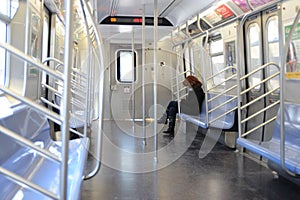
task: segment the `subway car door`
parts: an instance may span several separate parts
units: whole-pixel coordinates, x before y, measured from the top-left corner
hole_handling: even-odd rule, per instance
[[[279,37],[279,14],[277,6],[263,12],[263,18],[262,18],[264,26],[264,30],[263,34],[264,40],[264,63],[268,63],[272,62],[278,65],[280,64],[280,47],[282,42]],[[265,115],[265,122],[277,115],[279,107],[280,98],[279,89],[280,85],[279,80],[279,74],[265,83],[265,91],[269,93],[266,97],[266,106],[271,108],[266,110]],[[266,125],[264,129],[263,141],[267,141],[271,139],[273,134],[273,128],[274,124],[273,122]],[[264,71],[265,79],[280,71],[275,65],[269,65]]]
[[[249,17],[244,27],[245,33],[245,38],[246,56],[245,54],[246,73],[249,73],[254,70],[269,62],[279,62],[279,57],[278,18],[277,8],[273,8]],[[268,91],[273,89],[274,80],[267,81],[261,84],[258,84],[268,76],[274,73],[274,66],[270,66],[251,75],[247,80],[248,88],[253,88],[248,92],[246,104],[251,101],[258,100],[249,106],[247,112],[247,117],[255,114],[266,107],[278,98],[278,93],[275,92],[268,96],[261,98],[260,97],[268,92]],[[250,119],[246,125],[246,132],[258,127],[265,122],[271,113],[277,112],[278,107],[273,107],[271,110],[263,112]],[[263,141],[272,137],[272,124],[267,126],[261,126],[246,137],[248,138]],[[276,84],[279,79],[275,80]],[[273,28],[277,26],[277,30]]]

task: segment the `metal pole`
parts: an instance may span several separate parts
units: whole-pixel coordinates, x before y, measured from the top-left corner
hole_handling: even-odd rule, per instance
[[[89,127],[91,126],[90,121],[91,123],[90,119],[92,119],[90,109],[91,87],[91,66],[89,61],[88,63],[87,70],[87,74],[86,87],[87,87],[85,103],[85,112],[84,110],[85,120],[84,132],[85,138],[87,135],[87,127]],[[86,34],[88,35],[87,39],[88,43],[88,57],[91,61],[91,57],[92,57],[90,49],[92,45],[91,42],[88,25],[88,22],[82,3],[80,7],[81,8],[85,22],[85,26]]]
[[[31,9],[30,2],[31,1],[27,1],[26,8],[26,17],[25,34],[25,44],[24,53],[27,55],[29,55],[29,51],[31,55],[31,52],[29,50],[30,47],[29,42],[29,27],[30,29],[29,14],[30,16],[29,10]],[[24,72],[23,81],[22,96],[26,96],[26,90],[28,77],[28,67],[29,69],[28,63],[24,62]]]
[[[99,83],[99,97],[98,102],[99,106],[99,110],[98,115],[99,113],[98,126],[98,137],[96,151],[96,165],[92,171],[87,175],[84,178],[84,180],[87,180],[93,177],[97,174],[100,169],[101,165],[102,142],[102,129],[103,123],[102,125],[103,106],[104,86],[104,64],[103,51],[102,44],[103,44],[102,40],[101,35],[97,30],[97,26],[95,21],[90,11],[86,1],[85,0],[81,0],[81,3],[85,11],[86,16],[90,18],[91,20],[91,24],[93,28],[95,31],[95,36],[99,50],[99,58],[100,64],[99,68],[100,72]]]
[[[280,111],[281,109],[280,116],[280,124],[281,124],[280,128],[281,136],[280,145],[280,149],[281,165],[282,169],[290,175],[295,177],[299,177],[300,175],[290,171],[286,166],[285,159],[285,128],[284,130],[285,122],[285,117],[284,113],[285,113],[284,107],[286,94],[285,89],[285,70],[286,64],[285,60],[288,52],[289,45],[292,39],[292,37],[295,32],[297,26],[300,19],[300,10],[299,10],[295,18],[290,31],[286,40],[282,55],[283,55],[281,62],[280,84]]]
[[[68,161],[69,139],[69,120],[70,112],[69,114],[70,106],[71,90],[70,92],[71,84],[70,78],[72,66],[71,67],[72,61],[73,37],[73,6],[74,0],[70,0],[66,2],[66,13],[65,18],[66,22],[65,31],[64,57],[64,86],[63,101],[61,113],[62,127],[62,161],[60,173],[60,199],[67,199],[67,189],[68,167]]]
[[[145,50],[146,46],[145,35],[145,4],[143,4],[143,8],[142,25],[142,110],[143,120],[142,124],[143,130],[143,144],[145,145],[147,144],[146,140],[145,117],[145,82]]]
[[[154,57],[154,79],[153,87],[154,97],[154,136],[154,160],[157,161],[157,145],[158,141],[157,134],[157,96],[157,37],[158,19],[158,13],[157,4],[157,0],[154,0]]]
[[[208,104],[209,106],[208,101],[208,85],[206,76],[207,76],[206,66],[210,66],[208,65],[204,65],[202,66],[204,77],[203,75],[203,79],[205,83],[203,86],[204,86],[205,96],[205,101],[206,117],[205,115],[206,119],[206,124],[208,128],[209,123],[208,110]],[[209,56],[208,50],[205,48],[207,48],[209,33],[210,32],[206,31],[206,35],[205,40],[203,51],[204,53],[204,58],[201,59],[205,60],[205,64],[206,62],[206,55]]]
[[[132,51],[131,49],[132,53],[132,129],[134,135],[135,132],[135,55],[134,38],[134,29],[133,27],[132,34]]]

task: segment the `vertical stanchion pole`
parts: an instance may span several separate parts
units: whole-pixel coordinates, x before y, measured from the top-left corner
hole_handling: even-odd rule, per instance
[[[143,130],[143,144],[146,145],[146,140],[145,117],[145,83],[145,47],[146,42],[145,39],[145,4],[143,4],[143,8],[142,25],[142,110],[143,120],[142,124]]]
[[[133,27],[132,34],[132,126],[133,134],[135,134],[135,56],[134,39],[134,29]]]
[[[154,99],[154,153],[155,151],[154,156],[155,161],[157,161],[157,145],[158,141],[157,134],[157,96],[157,37],[158,19],[157,0],[154,0],[154,57],[154,64],[153,62],[154,70],[154,81],[153,85]]]
[[[60,174],[60,199],[67,199],[67,188],[68,166],[68,161],[69,139],[69,118],[70,114],[69,112],[70,108],[70,104],[69,104],[71,96],[70,88],[71,88],[70,84],[71,80],[70,77],[71,71],[73,43],[73,6],[74,0],[66,1],[65,30],[64,56],[64,83],[63,102],[61,111],[62,129],[62,150],[61,154],[62,156],[62,160]]]

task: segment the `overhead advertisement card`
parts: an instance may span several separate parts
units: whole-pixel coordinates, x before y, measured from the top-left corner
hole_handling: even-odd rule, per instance
[[[214,10],[205,16],[204,17],[205,20],[211,24],[215,26],[219,24],[220,24],[226,20],[231,19],[231,18],[236,16],[235,15],[231,10],[232,9],[228,8],[225,4],[222,4]]]

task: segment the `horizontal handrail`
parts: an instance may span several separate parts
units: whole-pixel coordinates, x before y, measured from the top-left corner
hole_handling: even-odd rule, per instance
[[[73,68],[72,67],[72,72],[74,72],[79,75],[85,79],[87,79],[87,75],[77,69]]]
[[[233,85],[233,86],[221,92],[217,95],[209,99],[208,98],[208,102],[210,102],[221,96],[230,91],[237,87],[237,85]]]
[[[263,123],[258,126],[257,126],[254,128],[241,135],[241,137],[244,137],[248,135],[258,129],[270,123],[275,120],[276,120],[277,116],[276,116],[272,118]]]
[[[207,81],[221,74],[227,70],[230,69],[236,69],[236,67],[234,66],[230,66],[226,67],[221,70],[215,74],[207,78]]]
[[[49,105],[59,110],[60,110],[60,107],[55,104],[54,104],[43,97],[41,97],[41,100],[48,105]],[[70,127],[70,128],[69,130],[74,133],[82,137],[85,137],[84,134],[82,134],[79,132]],[[75,119],[77,117],[79,120],[85,123],[86,123],[85,120],[84,120],[80,118],[75,115],[74,114]],[[72,112],[71,115],[72,116],[73,116]]]
[[[40,105],[37,104],[31,100],[25,97],[19,96],[20,95],[0,85],[0,90],[16,99],[31,107],[35,110],[39,112],[41,112],[47,116],[47,118],[48,118],[55,122],[60,124],[61,122],[60,116],[57,114]]]
[[[61,98],[61,94],[58,90],[51,86],[47,84],[43,83],[42,82],[42,86],[48,89],[56,94],[59,94]]]
[[[72,86],[72,90],[75,92],[77,92],[81,94],[81,95],[85,95],[86,96],[87,91],[85,90],[83,89],[85,88],[80,88],[73,85]],[[87,97],[83,97],[85,98]]]
[[[228,111],[222,114],[217,117],[213,118],[210,122],[209,120],[209,124],[214,122],[215,121],[228,114],[232,112],[238,108],[237,106]]]
[[[43,97],[40,98],[42,102],[46,103],[47,105],[51,105],[50,106],[55,108],[59,110],[61,108],[59,106],[51,102]]]
[[[53,94],[60,98],[62,98],[62,94],[57,90],[54,88],[46,84],[42,83],[42,87],[43,86],[52,91],[53,92],[55,93]],[[71,104],[75,105],[79,107],[85,106],[85,103],[84,103],[77,99],[73,97],[71,99]],[[72,88],[71,92],[74,94],[79,96],[80,98],[85,99],[85,97],[80,94],[79,94],[74,90]]]
[[[30,56],[29,56],[18,49],[14,47],[13,46],[6,43],[0,42],[0,47],[4,48],[5,49],[11,53],[22,59],[44,71],[45,71],[51,75],[61,80],[63,80],[64,79],[62,75],[58,73],[57,72],[57,71],[51,69],[45,65],[42,64],[38,62],[33,58]]]
[[[257,86],[261,84],[266,82],[266,81],[270,80],[275,77],[281,74],[279,73],[281,72],[276,72],[278,73],[275,73],[261,81],[262,82],[257,83],[250,87],[245,90],[244,89],[241,93],[241,95],[247,93],[248,92]]]
[[[71,78],[71,83],[76,84],[77,84],[82,87],[85,87],[87,84],[86,80],[76,77],[72,77],[74,78]]]
[[[185,94],[181,96],[179,96],[179,99],[183,99],[184,97],[188,96],[188,93]]]
[[[16,174],[2,167],[0,167],[0,173],[4,174],[8,178],[12,181],[17,184],[20,184],[28,186],[29,189],[33,189],[53,199],[60,199],[57,195],[49,191],[48,191],[40,186],[31,182]]]
[[[19,144],[24,146],[24,145],[29,147],[35,150],[38,154],[43,155],[48,158],[59,163],[60,161],[61,163],[61,159],[55,155],[44,149],[36,145],[31,141],[12,131],[0,125],[0,131],[5,134],[5,135],[14,139]]]
[[[242,124],[257,116],[262,113],[271,108],[280,103],[280,100],[277,100],[277,101],[264,108],[248,117],[241,121]]]
[[[172,80],[177,78],[177,76],[180,76],[185,74],[186,73],[191,72],[192,74],[192,71],[191,70],[187,70],[185,71],[184,71],[178,74],[174,77],[173,76]]]
[[[71,105],[76,106],[80,108],[82,108],[84,106],[85,108],[85,103],[84,103],[79,100],[75,98],[71,97],[71,103],[70,101]],[[59,94],[56,93],[55,95],[60,98],[63,98],[61,94],[57,93]]]
[[[76,84],[77,84],[79,85],[75,85],[75,83],[75,82],[71,80],[71,85],[72,87],[76,87],[76,90],[77,89],[82,90],[82,92],[86,93],[85,89],[86,91],[86,88],[84,86],[77,83]],[[55,84],[61,87],[63,87],[63,84],[57,81],[56,80]],[[80,86],[82,88],[79,88],[76,86]]]
[[[272,62],[268,62],[270,63],[267,63],[259,67],[252,71],[240,78],[240,81],[245,79],[259,71],[269,66],[274,66],[278,68],[279,71],[280,69],[280,68],[278,64]]]
[[[182,91],[186,90],[188,88],[186,86],[182,88],[177,91],[174,92],[174,94],[177,94],[179,92],[180,93]]]
[[[271,94],[275,91],[279,89],[279,87],[278,87],[274,89],[269,91],[270,92],[265,93],[257,98],[256,98],[253,100],[242,106],[241,105],[241,110],[251,105],[265,97],[269,95],[270,94]]]
[[[214,111],[227,104],[237,98],[237,96],[233,96],[233,97],[226,101],[220,104],[214,108],[210,110],[208,110],[208,113],[210,113]]]
[[[226,82],[236,77],[238,75],[234,74],[224,80],[215,85],[207,90],[208,91],[212,90],[212,89],[216,88]]]
[[[85,135],[76,130],[72,128],[68,129],[70,130],[70,132],[74,133],[79,136],[82,137],[87,137]]]
[[[71,91],[72,94],[76,95],[81,98],[84,99],[87,97],[83,95],[86,95],[81,93],[83,92],[79,91],[78,91],[72,88]],[[78,89],[77,87],[76,89]],[[73,98],[74,98],[74,97],[73,96]]]

